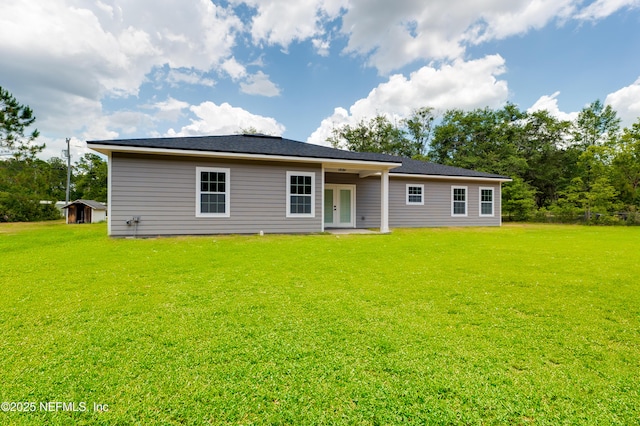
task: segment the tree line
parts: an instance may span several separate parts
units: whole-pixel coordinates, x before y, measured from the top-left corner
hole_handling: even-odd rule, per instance
[[[35,143],[39,133],[36,129],[28,133],[28,128],[34,124],[35,118],[32,109],[19,103],[11,93],[0,87],[0,168],[0,221],[34,221],[60,218],[60,213],[55,206],[55,202],[66,199],[67,163],[63,159],[54,157],[46,161],[37,157],[44,149],[46,145]],[[70,201],[81,198],[107,202],[107,163],[96,154],[84,154],[71,168]]]
[[[420,108],[408,118],[396,123],[383,114],[353,125],[345,125],[334,129],[328,141],[335,147],[358,151],[385,153],[436,162],[441,164],[508,176],[514,180],[502,186],[503,215],[510,220],[581,221],[601,223],[640,223],[640,118],[632,126],[621,129],[621,121],[613,108],[596,100],[581,110],[574,121],[561,120],[544,111],[527,112],[510,103],[499,109],[483,108],[470,111],[451,109],[438,116],[432,108]]]

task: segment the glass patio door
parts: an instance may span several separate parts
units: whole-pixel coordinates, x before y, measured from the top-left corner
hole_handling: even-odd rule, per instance
[[[324,221],[325,227],[355,227],[355,185],[325,185],[324,196]]]

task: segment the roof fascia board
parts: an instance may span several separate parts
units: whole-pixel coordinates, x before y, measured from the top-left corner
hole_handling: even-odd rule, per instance
[[[416,174],[411,174],[395,173],[392,171],[389,176],[392,177],[417,178],[422,179],[445,180],[475,181],[494,182],[510,182],[513,180],[509,178],[476,177],[457,176],[447,175],[438,175]]]
[[[317,163],[331,166],[340,165],[360,165],[368,167],[377,166],[377,168],[386,170],[399,167],[403,164],[399,162],[385,162],[361,160],[336,159],[325,157],[303,157],[276,155],[239,153],[212,151],[203,151],[157,148],[135,147],[131,147],[116,145],[93,144],[88,142],[87,146],[91,149],[106,155],[110,152],[137,153],[146,154],[166,154],[182,156],[209,157],[235,159],[265,160],[272,161],[285,161],[305,163]]]

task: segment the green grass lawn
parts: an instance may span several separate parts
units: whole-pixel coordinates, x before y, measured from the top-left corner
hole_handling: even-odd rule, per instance
[[[105,224],[72,226],[54,224],[0,224],[0,402],[86,402],[86,412],[44,411],[38,404],[34,412],[0,412],[0,424],[285,424],[289,425],[342,424],[640,424],[640,228],[516,225],[499,228],[398,230],[389,235],[222,236],[145,239],[108,239]],[[107,404],[108,410],[94,412],[92,404]]]

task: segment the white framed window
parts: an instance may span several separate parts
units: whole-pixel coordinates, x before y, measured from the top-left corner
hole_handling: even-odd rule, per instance
[[[286,174],[287,183],[286,206],[286,217],[315,217],[315,173],[311,172],[304,172],[288,171]]]
[[[467,216],[467,196],[468,188],[465,186],[451,186],[452,200],[452,216]]]
[[[424,184],[406,184],[406,205],[424,205]]]
[[[230,169],[226,168],[196,167],[196,217],[230,217]]]
[[[494,188],[488,187],[480,187],[479,191],[479,198],[480,202],[479,209],[479,216],[494,216]]]

